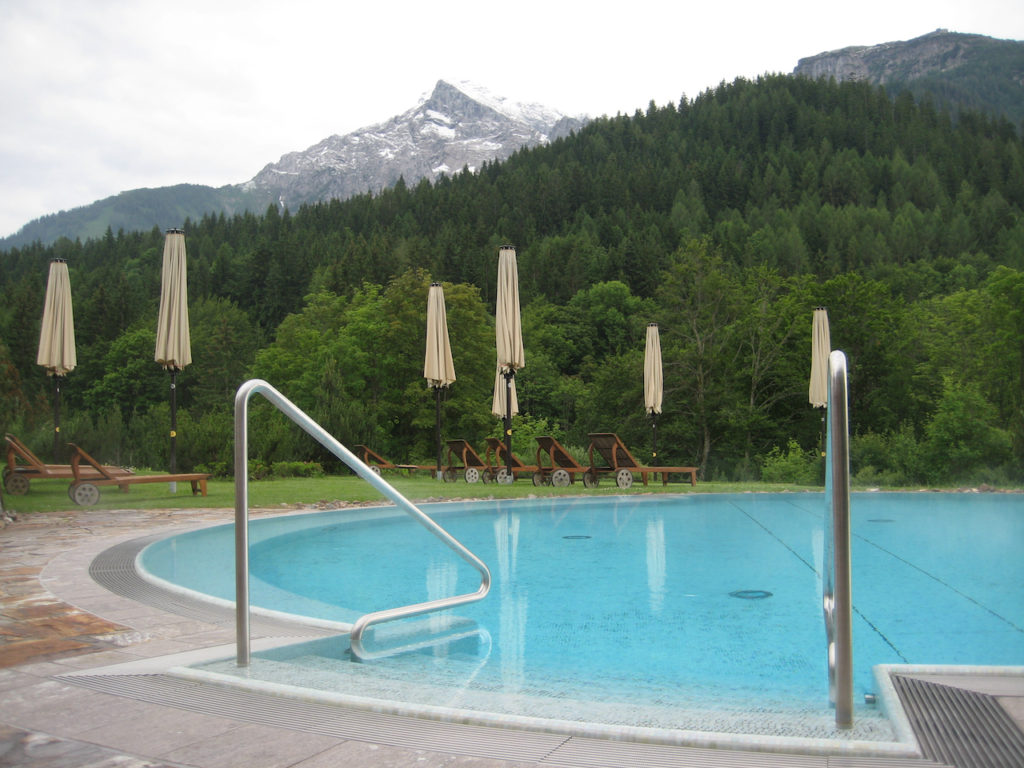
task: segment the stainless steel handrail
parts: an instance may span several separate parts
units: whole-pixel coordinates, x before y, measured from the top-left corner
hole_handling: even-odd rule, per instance
[[[852,597],[851,584],[850,533],[849,441],[847,372],[846,355],[836,349],[829,354],[829,375],[826,466],[825,552],[823,574],[823,605],[826,628],[830,701],[834,702],[836,726],[842,729],[853,728]]]
[[[300,409],[266,381],[255,379],[243,384],[236,393],[234,427],[235,521],[236,599],[236,626],[237,666],[248,666],[250,662],[250,624],[248,544],[248,404],[253,394],[260,393],[290,419],[394,503],[442,541],[481,574],[480,587],[474,592],[382,611],[371,612],[357,619],[350,630],[350,641],[353,653],[360,658],[365,656],[361,640],[363,632],[373,624],[442,610],[482,599],[490,591],[491,575],[486,565],[431,518],[413,504]]]

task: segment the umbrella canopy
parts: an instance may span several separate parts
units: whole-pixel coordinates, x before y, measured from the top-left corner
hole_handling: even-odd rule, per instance
[[[442,480],[441,403],[441,388],[450,386],[456,379],[449,338],[443,289],[440,283],[431,283],[428,294],[426,346],[424,368],[424,376],[429,386],[435,389],[435,413],[436,433],[435,439],[436,467],[435,477]]]
[[[170,371],[171,378],[170,391],[170,402],[171,418],[169,468],[172,474],[176,472],[176,373],[192,362],[188,311],[186,250],[183,230],[171,229],[166,232],[162,267],[161,292],[155,353],[155,361]],[[170,482],[171,492],[176,492],[176,483]]]
[[[514,378],[508,381],[499,366],[496,371],[491,411],[494,416],[501,418],[505,418],[519,413],[517,394]],[[508,403],[509,397],[512,402]]]
[[[828,314],[824,307],[818,307],[814,310],[812,325],[812,346],[811,369],[809,389],[809,401],[813,407],[823,408],[827,407],[828,377],[828,360],[831,349]]]
[[[59,459],[61,444],[60,438],[61,418],[61,379],[77,365],[73,314],[69,275],[66,260],[62,259],[52,259],[50,264],[37,357],[37,363],[45,368],[48,374],[54,377],[54,418],[53,455],[55,460]]]
[[[184,234],[183,230],[171,229],[166,234],[162,267],[161,292],[155,353],[155,361],[172,370],[181,370],[192,362],[190,343],[186,271],[186,254]]]
[[[423,377],[427,380],[428,386],[437,388],[450,386],[456,379],[451,350],[446,317],[446,309],[443,289],[440,283],[432,283],[428,294],[426,347]]]
[[[63,376],[76,367],[77,363],[72,303],[68,267],[65,259],[55,259],[50,262],[49,274],[46,291],[37,358],[37,363],[46,368],[48,375]]]
[[[516,251],[512,246],[501,246],[499,253],[496,311],[496,342],[498,367],[504,373],[514,373],[525,366],[525,359],[522,339]]]
[[[657,323],[649,323],[647,327],[644,364],[644,393],[646,410],[650,415],[662,413],[663,387],[663,379],[662,360],[659,329]]]
[[[516,253],[512,246],[502,246],[499,251],[496,309],[496,330],[497,370],[494,397],[492,401],[492,412],[498,413],[498,406],[504,405],[504,426],[507,462],[505,478],[510,483],[514,477],[512,470],[512,416],[519,411],[514,384],[514,373],[525,366],[525,358],[522,337]],[[504,395],[499,394],[501,379],[505,379]]]

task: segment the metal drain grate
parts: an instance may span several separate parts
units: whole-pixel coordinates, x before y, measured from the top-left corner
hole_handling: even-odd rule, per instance
[[[991,695],[894,674],[892,679],[925,756],[933,760],[950,763],[958,768],[1019,768],[1024,765],[1024,734]]]

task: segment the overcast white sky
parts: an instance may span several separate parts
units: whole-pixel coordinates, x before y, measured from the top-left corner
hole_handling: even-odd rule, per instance
[[[723,80],[772,72],[791,72],[799,58],[842,47],[910,39],[939,28],[1024,40],[1024,13],[1019,0],[858,1],[841,3],[795,0],[694,4],[646,0],[603,6],[594,3],[526,0],[516,2],[368,0],[337,2],[240,0],[0,0],[0,236],[8,235],[38,216],[83,205],[125,190],[187,182],[218,186],[245,181],[287,152],[305,149],[332,134],[344,134],[408,110],[440,79],[474,81],[499,96],[543,104],[568,114],[612,115],[696,95]]]

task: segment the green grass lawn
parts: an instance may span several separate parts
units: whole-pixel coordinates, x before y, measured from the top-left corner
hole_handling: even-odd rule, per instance
[[[416,502],[431,501],[593,495],[604,496],[621,494],[822,491],[822,487],[754,482],[699,482],[695,488],[687,482],[672,482],[665,486],[654,480],[645,488],[638,478],[629,490],[619,490],[612,477],[603,476],[597,489],[586,489],[580,479],[568,487],[534,486],[529,478],[524,477],[509,485],[490,483],[467,484],[463,479],[449,483],[436,481],[425,472],[420,472],[411,477],[403,473],[385,471],[384,478],[409,500]],[[343,501],[348,502],[387,501],[372,485],[353,475],[312,478],[269,479],[249,482],[249,507],[298,507]],[[112,510],[123,509],[153,509],[234,508],[235,482],[229,479],[209,480],[207,496],[192,496],[189,483],[177,483],[177,493],[171,494],[168,483],[135,484],[125,493],[113,486],[100,488],[100,501],[91,508]],[[22,496],[3,493],[3,509],[23,514],[84,510],[68,498],[68,480],[31,480],[28,493]],[[922,490],[916,488],[888,488],[884,490]]]
[[[622,492],[611,477],[602,477],[598,489],[586,489],[580,480],[562,489],[549,486],[535,487],[529,479],[521,478],[509,486],[493,483],[439,482],[423,472],[410,477],[403,473],[385,472],[383,477],[407,498],[415,502],[457,499],[494,499],[560,496],[660,493],[784,491],[822,490],[814,487],[758,483],[700,483],[694,488],[687,482],[673,482],[665,486],[653,481],[645,488],[638,479],[630,489]],[[385,500],[374,487],[355,475],[251,481],[248,486],[250,507],[299,506],[338,501],[359,502]],[[177,492],[172,494],[167,484],[159,483],[133,485],[124,493],[114,486],[100,487],[100,501],[92,509],[157,509],[234,508],[235,486],[233,480],[210,480],[207,496],[192,496],[189,483],[177,483]],[[3,499],[5,509],[19,513],[40,513],[83,509],[68,498],[68,480],[32,480],[27,494],[18,497],[5,492]]]

